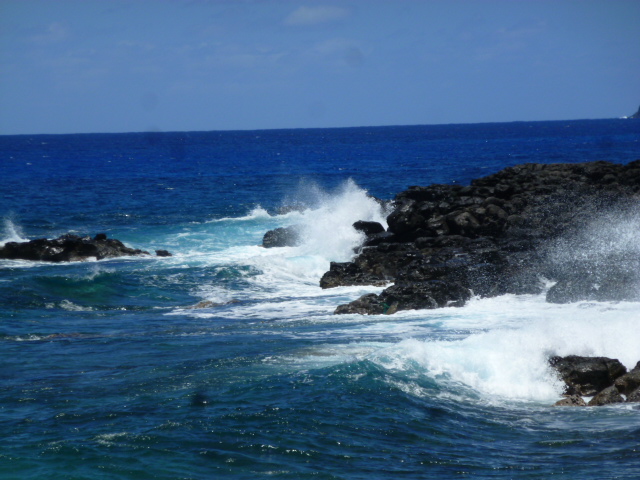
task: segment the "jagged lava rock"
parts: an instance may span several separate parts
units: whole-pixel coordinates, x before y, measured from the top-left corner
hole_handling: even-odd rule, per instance
[[[489,176],[475,180],[468,186],[448,185],[413,186],[395,196],[394,209],[387,218],[388,230],[368,237],[359,253],[352,262],[358,268],[332,267],[320,283],[325,288],[345,285],[361,285],[367,277],[374,283],[384,279],[422,296],[424,290],[414,285],[438,280],[457,296],[444,304],[463,304],[469,293],[485,297],[506,294],[538,293],[542,291],[540,277],[557,281],[556,287],[550,290],[549,301],[560,303],[582,300],[640,300],[640,289],[634,287],[640,282],[640,259],[622,262],[614,253],[594,260],[578,259],[571,266],[554,261],[550,253],[556,241],[561,238],[575,236],[601,212],[621,210],[635,211],[640,200],[640,160],[624,165],[601,162],[577,164],[527,164],[508,168]],[[380,304],[386,303],[384,291],[376,303],[369,297],[355,306],[362,313],[381,313]],[[415,308],[425,302],[416,297],[413,301],[398,302],[398,310]],[[340,308],[335,313],[345,313],[350,309]],[[589,277],[582,273],[592,271]]]
[[[55,239],[38,239],[25,242],[9,242],[0,248],[0,259],[16,259],[38,261],[61,262],[82,261],[92,258],[99,260],[107,258],[114,258],[124,256],[150,255],[147,251],[127,247],[119,240],[107,238],[106,234],[102,233],[92,238],[88,236],[83,237],[71,234],[64,235]]]
[[[560,377],[566,384],[566,389],[565,393],[569,395],[582,395],[589,396],[594,395],[613,385],[614,381],[623,375],[627,372],[626,367],[619,362],[619,360],[606,357],[587,357],[572,355],[564,357],[556,356],[550,358],[549,363],[558,373]]]

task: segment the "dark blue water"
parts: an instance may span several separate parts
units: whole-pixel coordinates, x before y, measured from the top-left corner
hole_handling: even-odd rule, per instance
[[[639,303],[547,305],[542,297],[529,296],[476,300],[462,308],[406,312],[387,317],[333,316],[335,306],[381,288],[353,287],[321,291],[317,282],[332,260],[347,261],[360,239],[350,225],[359,218],[384,222],[385,212],[366,193],[388,200],[411,184],[463,183],[514,164],[606,160],[623,164],[640,158],[640,122],[631,120],[584,121],[264,131],[0,136],[0,242],[76,233],[94,235],[102,231],[138,249],[170,249],[174,257],[126,258],[59,265],[0,260],[0,478],[191,478],[387,479],[392,478],[640,478],[640,411],[631,404],[589,409],[552,409],[562,389],[545,364],[550,354],[607,355],[633,367],[640,358]],[[302,225],[306,238],[300,247],[267,250],[258,246],[266,230],[292,224]],[[279,213],[284,205],[305,205],[308,210]],[[640,224],[635,217],[621,228],[621,236]],[[202,301],[213,302],[202,308],[191,308]]]

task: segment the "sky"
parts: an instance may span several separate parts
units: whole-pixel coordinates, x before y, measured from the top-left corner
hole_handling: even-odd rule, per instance
[[[466,123],[613,118],[634,114],[640,104],[640,0],[176,0],[0,0],[0,134],[77,133],[152,131],[196,131]]]

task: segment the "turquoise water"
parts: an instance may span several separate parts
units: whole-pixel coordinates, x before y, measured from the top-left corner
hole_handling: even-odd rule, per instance
[[[536,295],[473,300],[463,308],[404,312],[386,317],[332,314],[336,306],[381,288],[353,286],[321,291],[317,283],[332,261],[347,261],[361,239],[350,225],[360,219],[384,222],[386,214],[366,193],[387,199],[412,184],[466,182],[509,165],[527,162],[631,161],[640,158],[640,123],[627,120],[244,132],[211,132],[0,137],[0,241],[104,232],[135,248],[170,250],[174,257],[126,258],[59,265],[0,260],[0,434],[0,478],[161,478],[172,479],[247,478],[381,479],[398,478],[640,478],[640,411],[631,404],[589,409],[551,409],[562,389],[545,363],[550,354],[604,355],[620,359],[629,368],[640,359],[640,303],[584,303],[552,306]],[[300,224],[305,234],[301,246],[267,250],[258,246],[267,229]],[[639,254],[640,242],[628,242],[628,230],[640,231],[640,218],[631,218],[623,227],[629,254]],[[279,213],[285,205],[304,205],[308,210]],[[213,302],[204,308],[192,308],[201,301]]]

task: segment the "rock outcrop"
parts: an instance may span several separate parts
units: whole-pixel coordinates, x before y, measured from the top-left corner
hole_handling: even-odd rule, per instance
[[[55,239],[37,239],[25,242],[9,242],[0,248],[0,259],[58,262],[84,261],[90,259],[101,260],[107,258],[113,258],[127,256],[149,255],[149,252],[138,249],[127,247],[120,241],[116,239],[109,239],[106,234],[102,233],[92,238],[88,236],[83,237],[71,234],[64,235]],[[169,252],[165,254],[158,253],[159,256],[166,256]]]
[[[295,226],[290,226],[288,227],[282,227],[267,231],[263,237],[262,247],[266,248],[270,248],[291,246],[295,246],[299,244],[300,240],[299,228]]]
[[[563,357],[554,356],[549,361],[550,365],[557,371],[566,385],[566,389],[565,394],[572,395],[583,395],[590,396],[594,395],[613,384],[616,379],[627,373],[626,367],[620,363],[617,359],[612,359],[605,357],[586,357],[574,355]]]
[[[627,118],[634,119],[640,119],[640,106],[637,111],[632,115]]]
[[[640,402],[640,362],[629,372],[618,360],[605,357],[587,357],[571,355],[564,357],[556,356],[549,359],[549,364],[557,372],[559,377],[565,384],[565,398],[557,402],[554,406],[600,406],[609,404],[629,402]],[[589,402],[585,402],[582,396],[593,396]]]
[[[626,165],[598,162],[578,164],[528,164],[507,168],[495,174],[475,180],[469,186],[451,185],[414,186],[396,195],[393,212],[386,218],[389,226],[386,231],[364,229],[365,222],[358,222],[367,237],[353,262],[332,264],[319,283],[324,288],[352,285],[395,283],[376,297],[368,295],[347,306],[339,306],[335,313],[357,313],[380,314],[398,310],[463,305],[471,295],[488,297],[506,294],[539,293],[543,291],[542,278],[557,282],[548,293],[548,302],[563,303],[584,300],[640,300],[640,256],[617,250],[593,252],[584,251],[584,229],[600,216],[609,213],[620,216],[633,215],[640,204],[640,159]]]

